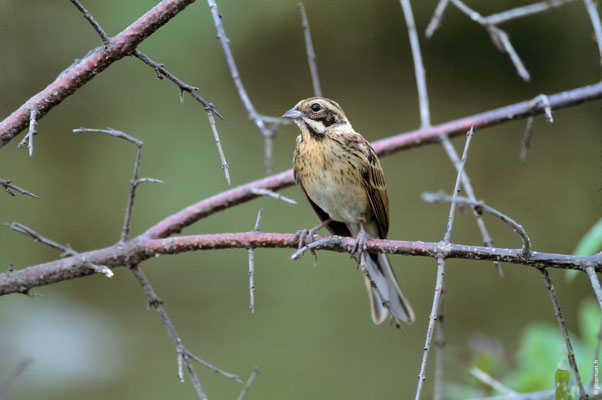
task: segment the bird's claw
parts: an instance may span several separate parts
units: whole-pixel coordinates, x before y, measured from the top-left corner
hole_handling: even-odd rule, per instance
[[[363,229],[357,234],[356,241],[351,251],[351,254],[357,261],[361,265],[365,264],[365,260],[367,253],[367,238],[366,234]]]
[[[314,242],[314,235],[317,229],[313,228],[314,229],[306,229],[298,230],[294,237],[296,239],[299,241],[298,247],[298,251],[299,251],[313,242]],[[317,254],[314,249],[309,249],[315,260],[315,264],[317,265]]]

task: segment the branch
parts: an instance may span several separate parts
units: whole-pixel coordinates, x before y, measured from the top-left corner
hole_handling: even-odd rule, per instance
[[[110,40],[110,45],[96,48],[81,60],[77,61],[58,76],[53,83],[27,101],[17,110],[0,123],[0,148],[7,144],[20,132],[29,125],[31,110],[37,110],[37,121],[48,113],[52,108],[59,104],[78,89],[115,62],[132,53],[139,44],[195,0],[163,0],[153,8],[123,31]]]
[[[298,7],[301,13],[302,23],[306,45],[308,62],[314,91],[314,95],[318,97],[322,97],[322,93],[320,85],[316,61],[316,57],[311,37],[310,29],[306,12],[302,2],[298,2]]]
[[[136,238],[117,249],[110,247],[108,253],[103,253],[106,249],[85,253],[93,260],[100,259],[99,264],[111,266],[135,264],[139,264],[138,243],[149,242],[149,239],[163,238],[181,231],[182,229],[207,216],[217,212],[259,197],[253,190],[258,188],[274,191],[293,185],[294,181],[292,171],[288,170],[279,174],[242,185],[194,204],[161,221]],[[404,149],[439,142],[441,135],[456,135],[467,126],[484,127],[542,112],[544,106],[532,107],[531,100],[432,127],[421,129],[382,140],[373,144],[379,155],[386,155]],[[11,273],[0,274],[0,295],[18,292],[25,292],[35,287],[88,275],[92,273],[88,268],[80,268],[81,258],[74,258],[54,261]],[[582,270],[587,266],[594,266],[597,271],[601,271],[598,258],[577,258],[567,255],[553,255],[541,258],[544,253],[534,252],[528,260],[521,260],[512,250],[490,249],[476,254],[486,260],[515,262],[520,264],[548,266]],[[602,98],[602,82],[597,84],[549,96],[551,109],[556,109]],[[286,241],[278,240],[274,243],[254,243],[255,247],[287,247],[296,248],[298,244],[291,235]],[[428,256],[428,251],[421,242],[415,242],[415,246],[405,247],[410,253],[415,251]],[[468,259],[473,249],[484,249],[467,245],[464,253]],[[391,248],[391,252],[404,252]],[[282,245],[291,241],[295,244]],[[243,247],[248,248],[249,243],[245,243]],[[453,252],[447,257],[455,257]],[[236,247],[233,242],[229,247]],[[125,262],[131,258],[133,262]],[[112,250],[116,250],[114,257]],[[331,250],[337,245],[333,244]],[[260,236],[266,234],[254,234]]]
[[[554,310],[567,350],[567,355],[569,364],[572,370],[579,389],[579,399],[584,400],[588,398],[582,382],[578,367],[576,362],[573,348],[569,336],[568,332],[554,287],[548,272],[546,268],[541,268],[540,271],[547,289],[550,295]]]
[[[177,254],[189,251],[231,249],[266,248],[298,248],[298,240],[293,233],[263,233],[244,232],[186,236],[158,239],[149,239],[141,236],[123,243],[22,269],[0,274],[0,295],[15,293],[23,293],[33,288],[92,274],[87,265],[91,263],[100,264],[112,268],[137,264],[157,255]],[[367,242],[368,252],[380,252],[410,256],[422,256],[436,258],[442,255],[446,258],[454,258],[472,260],[499,261],[539,268],[546,267],[584,271],[586,267],[593,267],[595,271],[602,272],[602,255],[582,256],[538,252],[534,251],[528,259],[523,258],[521,249],[492,248],[469,245],[450,244],[446,246],[433,242],[369,239]],[[356,242],[353,238],[325,236],[315,236],[317,241],[334,238],[339,239],[320,243],[317,249],[348,253]]]
[[[456,200],[457,204],[462,205],[468,205],[474,208],[475,212],[481,214],[484,212],[494,216],[498,218],[513,228],[513,230],[519,234],[523,243],[522,251],[524,256],[528,257],[531,252],[531,242],[526,232],[522,226],[506,215],[480,201],[472,201],[471,199],[464,197],[458,197]],[[442,192],[434,193],[425,192],[421,194],[421,199],[425,202],[430,203],[430,204],[443,202],[452,203],[452,197]]]
[[[38,196],[31,192],[17,186],[11,183],[12,181],[9,179],[7,180],[0,178],[0,186],[2,186],[7,193],[12,196],[15,196],[15,193],[12,191],[16,191],[22,194],[24,194],[35,198],[39,198]]]

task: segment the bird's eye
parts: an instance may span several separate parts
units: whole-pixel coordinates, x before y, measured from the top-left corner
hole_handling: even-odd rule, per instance
[[[317,112],[321,110],[322,108],[320,104],[317,103],[313,103],[311,107],[312,111]]]

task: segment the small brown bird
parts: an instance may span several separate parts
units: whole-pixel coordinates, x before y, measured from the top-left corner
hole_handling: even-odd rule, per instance
[[[295,177],[322,223],[300,235],[300,246],[304,245],[306,237],[311,241],[315,232],[325,226],[331,233],[342,236],[354,236],[357,240],[352,252],[358,261],[364,260],[369,277],[365,277],[370,299],[373,322],[377,324],[383,322],[389,311],[395,319],[410,323],[414,322],[414,313],[402,292],[385,254],[379,253],[366,253],[366,239],[371,238],[386,238],[389,226],[389,216],[388,199],[381,165],[372,147],[359,133],[355,132],[340,106],[328,98],[312,97],[301,101],[282,116],[292,119],[302,132],[297,138],[293,164]]]

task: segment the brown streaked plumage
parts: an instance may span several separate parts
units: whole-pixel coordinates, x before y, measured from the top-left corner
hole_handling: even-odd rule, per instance
[[[386,188],[380,163],[370,144],[358,133],[354,131],[341,107],[329,98],[312,97],[301,101],[282,116],[293,120],[302,132],[297,138],[293,164],[295,177],[322,223],[300,236],[300,247],[305,243],[305,236],[313,237],[313,233],[323,226],[336,235],[357,237],[357,242],[353,251],[359,260],[365,259],[365,267],[371,279],[365,278],[369,294],[373,320],[377,325],[386,318],[388,310],[396,319],[410,323],[414,321],[414,314],[402,292],[385,254],[370,253],[365,257],[367,238],[386,238],[389,227],[389,209]]]

